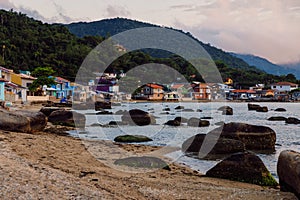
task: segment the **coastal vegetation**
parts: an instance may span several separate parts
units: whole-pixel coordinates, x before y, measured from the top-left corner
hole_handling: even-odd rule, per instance
[[[38,67],[50,67],[55,71],[54,75],[59,76],[74,81],[78,70],[81,64],[90,51],[110,35],[126,30],[134,28],[150,26],[154,27],[155,25],[139,22],[132,20],[118,18],[91,24],[87,23],[81,23],[68,25],[56,24],[47,24],[28,17],[24,14],[11,11],[0,10],[0,38],[2,55],[0,61],[0,65],[15,71],[24,70],[32,71]],[[297,80],[293,74],[277,76],[268,74],[254,67],[250,66],[242,60],[235,57],[228,53],[214,47],[209,44],[205,44],[193,37],[190,33],[186,33],[180,30],[173,29],[189,36],[198,41],[211,56],[219,70],[224,81],[228,78],[231,78],[237,88],[246,88],[254,85],[258,83],[262,83],[267,85],[274,82],[284,81],[297,82]],[[176,69],[179,73],[183,74],[188,81],[203,81],[202,77],[197,72],[192,65],[178,55],[174,55],[167,52],[157,51],[151,50],[136,51],[127,53],[115,61],[108,67],[108,71],[110,70],[119,73],[122,71],[126,72],[136,66],[148,63],[161,63]],[[94,29],[98,31],[90,31]]]

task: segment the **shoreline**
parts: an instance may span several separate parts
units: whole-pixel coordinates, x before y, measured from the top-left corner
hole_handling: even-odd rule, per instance
[[[116,170],[105,165],[90,154],[86,149],[81,140],[68,136],[60,136],[55,134],[42,132],[31,134],[20,133],[4,131],[0,131],[0,168],[2,172],[0,179],[2,182],[0,196],[9,198],[20,197],[28,198],[45,197],[68,199],[76,197],[98,199],[98,198],[111,199],[202,199],[210,198],[219,199],[294,199],[294,194],[281,192],[278,189],[220,179],[209,178],[185,166],[174,163],[170,164],[171,171],[160,169],[152,172],[144,173],[129,173]],[[134,152],[142,152],[151,150],[156,147],[142,145],[122,144],[123,149]],[[13,187],[16,183],[19,187]],[[110,144],[113,142],[104,141]],[[26,186],[26,190],[22,187]]]

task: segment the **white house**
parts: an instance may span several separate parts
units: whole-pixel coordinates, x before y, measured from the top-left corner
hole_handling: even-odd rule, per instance
[[[293,83],[289,82],[280,82],[272,84],[271,85],[271,89],[276,90],[280,92],[288,92],[298,88],[298,84]]]

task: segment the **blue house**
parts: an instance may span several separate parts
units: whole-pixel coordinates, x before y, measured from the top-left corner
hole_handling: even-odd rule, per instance
[[[0,101],[5,101],[5,83],[9,81],[3,78],[2,77],[2,72],[0,69]]]
[[[71,82],[69,80],[59,77],[53,77],[56,83],[55,85],[51,85],[51,88],[46,88],[47,92],[50,96],[54,96],[59,99],[64,98],[71,97],[73,94],[74,88],[75,87],[71,86]]]

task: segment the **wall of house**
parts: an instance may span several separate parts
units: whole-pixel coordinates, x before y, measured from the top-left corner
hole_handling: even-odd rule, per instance
[[[4,88],[5,82],[0,82],[0,101],[5,101],[5,97]]]
[[[22,78],[17,74],[11,74],[11,82],[20,86],[22,86]]]
[[[5,101],[12,102],[17,102],[19,99],[18,95],[13,92],[10,92],[6,91],[5,94]]]
[[[22,87],[29,87],[33,82],[33,80],[29,79],[22,79]]]
[[[46,96],[27,96],[27,101],[42,101],[40,102],[44,101],[48,101],[49,100],[49,96],[48,95]]]

